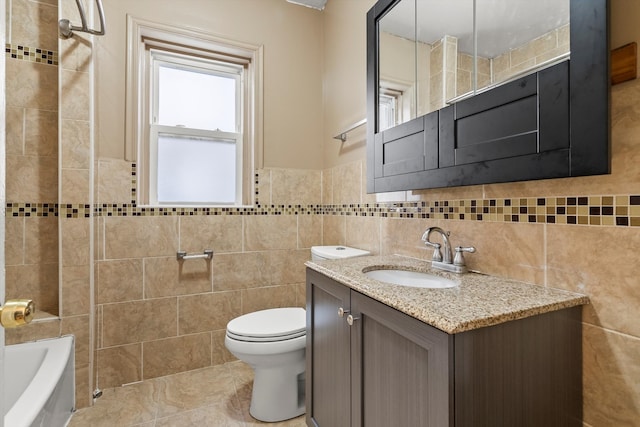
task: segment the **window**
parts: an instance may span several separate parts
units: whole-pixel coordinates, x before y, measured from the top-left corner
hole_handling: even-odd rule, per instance
[[[152,206],[235,206],[248,205],[252,202],[254,169],[260,166],[261,150],[261,48],[218,38],[205,34],[142,21],[128,16],[130,50],[128,58],[127,105],[127,158],[138,163],[138,204]]]

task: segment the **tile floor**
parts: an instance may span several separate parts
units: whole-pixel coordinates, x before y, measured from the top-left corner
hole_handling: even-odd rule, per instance
[[[243,362],[237,361],[216,366],[149,380],[117,388],[104,390],[102,395],[92,407],[80,409],[73,416],[68,427],[188,427],[192,426],[205,427],[248,427],[253,426],[306,427],[304,416],[279,423],[263,423],[252,418],[249,413],[253,373],[250,367]]]

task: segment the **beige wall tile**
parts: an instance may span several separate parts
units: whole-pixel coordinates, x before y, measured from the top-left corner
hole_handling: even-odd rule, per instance
[[[191,334],[200,332],[220,330],[226,330],[226,326],[229,321],[241,314],[241,296],[239,291],[229,291],[178,297],[178,330],[180,335]]]
[[[361,203],[362,187],[361,161],[358,161],[353,163],[337,166],[333,170],[332,188],[333,198],[333,203],[338,205],[343,204]]]
[[[211,365],[218,365],[226,363],[232,361],[237,360],[227,349],[225,344],[226,328],[224,330],[212,331],[212,342]]]
[[[427,225],[438,225],[442,228],[451,232],[450,240],[452,244],[452,248],[456,246],[475,246],[476,252],[472,254],[465,254],[466,263],[469,268],[484,273],[543,285],[545,280],[544,273],[545,260],[544,239],[544,226],[540,224],[500,223],[464,221],[446,221],[429,221]]]
[[[180,217],[180,249],[188,252],[201,253],[206,249],[213,249],[215,254],[226,252],[238,252],[242,250],[242,239],[243,217],[239,215],[200,215],[198,216],[190,216]]]
[[[256,216],[253,215],[245,217],[244,222],[245,226],[244,245],[244,251],[274,250],[283,249],[297,249],[297,217],[294,215],[272,215]]]
[[[87,204],[90,196],[90,174],[88,169],[63,169],[60,171],[61,177],[61,203],[78,204]]]
[[[79,366],[89,365],[90,361],[90,353],[91,349],[89,345],[89,338],[90,328],[88,315],[82,315],[84,316],[63,317],[61,323],[61,335],[74,335],[75,339],[75,364]]]
[[[10,345],[47,338],[60,337],[60,327],[61,321],[57,318],[52,318],[44,321],[30,323],[19,328],[7,329],[5,332],[5,344]],[[37,306],[35,310],[39,310]]]
[[[25,108],[21,107],[7,107],[5,113],[6,120],[5,121],[6,126],[5,133],[5,153],[7,154],[20,156],[25,154],[24,149],[24,139],[26,123],[25,122]]]
[[[327,205],[333,204],[333,168],[331,168],[322,170],[322,204]]]
[[[66,40],[60,40],[59,66],[65,70],[75,71],[88,73],[90,70],[92,46],[79,37],[73,37]],[[77,13],[77,7],[70,8],[72,13]],[[98,78],[100,78],[100,67],[96,70]],[[70,17],[70,13],[65,13],[65,16]]]
[[[6,160],[6,165],[10,178],[6,182],[6,197],[8,202],[15,202],[32,203],[36,202],[45,203],[55,203],[58,198],[58,175],[57,171],[58,163],[57,159],[52,157],[19,156],[7,155]]]
[[[271,169],[260,169],[255,172],[258,176],[258,184],[256,187],[257,194],[256,201],[259,204],[263,206],[271,205]]]
[[[298,215],[298,248],[301,249],[323,244],[322,243],[322,236],[323,232],[322,228],[323,224],[322,216],[318,215],[302,215]]]
[[[416,219],[381,218],[381,255],[396,254],[430,260],[432,254],[432,250],[427,250],[421,238],[427,226],[429,220]]]
[[[269,268],[271,275],[270,283],[276,285],[280,285],[298,283],[305,281],[305,267],[304,263],[309,260],[311,255],[309,250],[300,250],[296,251],[270,251]]]
[[[86,218],[59,218],[61,226],[60,237],[62,244],[62,255],[61,257],[63,266],[82,265],[90,265],[90,219]]]
[[[100,388],[118,387],[124,384],[128,384],[142,380],[142,343],[99,349],[96,353],[98,379],[97,383]]]
[[[211,365],[211,337],[210,333],[202,333],[200,334],[183,336],[143,343],[143,378],[146,379],[159,377],[176,373],[205,367]]]
[[[132,179],[132,167],[130,162],[112,159],[101,159],[98,163],[98,200],[103,203],[117,203],[122,204],[131,203],[132,199],[132,190],[133,186]]]
[[[212,262],[204,259],[190,260],[179,262],[175,257],[147,258],[144,261],[144,280],[145,298],[152,298],[208,292],[212,291]]]
[[[51,111],[35,109],[25,109],[24,148],[24,154],[32,156],[54,157],[58,158],[58,115],[57,111]]]
[[[61,302],[60,306],[61,316],[75,316],[90,313],[91,308],[90,303],[91,288],[90,285],[90,265],[82,266],[62,266]]]
[[[90,121],[90,86],[89,73],[67,70],[61,70],[61,86],[60,90],[65,94],[61,101],[60,109],[62,118],[75,120],[86,121]]]
[[[58,217],[52,216],[50,217],[33,217],[25,218],[25,239],[24,241],[26,261],[30,263],[58,263]]]
[[[103,347],[108,347],[145,341],[161,339],[177,335],[177,298],[163,298],[159,299],[111,304],[103,305]]]
[[[53,5],[37,2],[25,0],[13,0],[7,4],[7,7],[11,6],[11,39],[13,43],[36,48],[35,47],[53,51],[57,51],[57,18],[58,14],[57,7]]]
[[[8,60],[5,65],[6,69],[6,105],[13,107],[37,108],[52,111],[57,111],[58,101],[57,91],[50,89],[58,87],[58,71],[57,67],[18,60]]]
[[[347,216],[341,215],[323,215],[323,238],[322,245],[346,245],[346,220]]]
[[[296,285],[294,285],[296,294],[296,305],[299,307],[306,308],[306,283],[304,282]]]
[[[143,261],[140,259],[126,259],[124,260],[101,261],[96,264],[97,270],[96,282],[97,296],[97,303],[100,304],[116,302],[123,302],[133,300],[138,300],[143,298]]]
[[[92,402],[92,394],[93,390],[91,389],[90,382],[91,373],[89,365],[76,365],[75,374],[75,405],[76,409],[80,409],[91,406]]]
[[[62,168],[90,169],[90,125],[88,121],[70,120],[63,120],[61,124],[61,130],[62,140],[60,145],[61,159]]]
[[[5,239],[4,243],[5,247],[5,265],[17,265],[25,263],[25,238],[24,234],[25,224],[25,218],[21,217],[5,217]]]
[[[640,376],[640,361],[638,357],[640,353],[640,339],[584,324],[583,333],[583,358],[584,422],[591,426],[635,426],[640,418],[640,384],[637,380]]]
[[[369,251],[374,255],[378,255],[380,252],[380,225],[381,217],[376,217],[346,216],[346,245],[352,247]]]
[[[57,315],[58,313],[58,264],[31,264],[16,266],[6,266],[6,287],[5,294],[7,299],[24,298],[32,299],[36,306],[36,311],[42,311]]]
[[[635,228],[562,226],[554,226],[548,225],[547,240],[548,285],[567,289],[587,294],[592,302],[583,309],[583,319],[587,322],[639,337],[640,333],[640,326],[637,315],[637,308],[640,304],[640,293],[636,276],[630,273],[630,268],[637,263],[637,249],[640,244],[640,230]]]
[[[321,171],[313,170],[285,169],[271,169],[272,200],[271,203],[277,205],[309,205],[320,204],[322,201],[322,190],[321,192],[322,176]]]
[[[235,290],[254,287],[266,286],[270,284],[271,277],[269,267],[269,252],[252,252],[248,253],[238,253],[214,255],[213,262],[213,291]]]
[[[113,217],[105,218],[105,259],[137,258],[159,256],[175,256],[178,249],[178,216],[168,216],[166,217]]]
[[[285,285],[283,286],[274,286],[248,289],[242,290],[242,313],[244,314],[264,309],[284,307],[292,307],[296,306],[296,285]]]

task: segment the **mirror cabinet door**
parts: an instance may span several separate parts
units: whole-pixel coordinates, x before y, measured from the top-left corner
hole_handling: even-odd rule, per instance
[[[608,0],[378,0],[367,16],[367,130],[367,192],[380,192],[610,173],[609,102]]]
[[[477,51],[475,55],[477,63],[476,90],[497,85],[548,67],[569,58],[570,49],[569,36],[569,0],[513,0],[509,1],[499,0],[476,0],[476,13]]]

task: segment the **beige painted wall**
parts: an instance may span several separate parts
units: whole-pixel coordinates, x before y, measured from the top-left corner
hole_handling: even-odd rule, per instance
[[[209,32],[215,35],[264,46],[264,167],[322,168],[322,12],[313,9],[297,6],[282,0],[182,0],[178,3],[170,0],[111,0],[104,3],[105,13],[108,18],[108,30],[106,36],[96,39],[97,126],[100,158],[124,159],[124,126],[126,43],[126,15],[176,26],[183,26]]]
[[[332,138],[352,124],[366,117],[366,13],[375,4],[375,0],[330,0],[324,11],[324,47],[323,98],[324,116],[323,137],[321,142],[324,153],[324,168],[364,158],[366,139],[365,125],[348,135],[348,140],[345,144]]]
[[[611,42],[611,47],[616,48],[631,42],[635,41],[640,44],[640,27],[638,24],[638,18],[640,15],[640,3],[636,0],[611,0],[611,19],[612,23]],[[640,56],[638,62],[638,69],[640,69]]]

